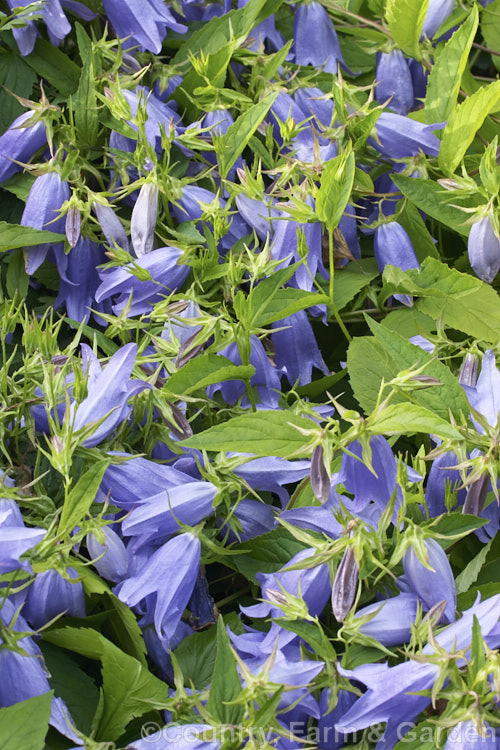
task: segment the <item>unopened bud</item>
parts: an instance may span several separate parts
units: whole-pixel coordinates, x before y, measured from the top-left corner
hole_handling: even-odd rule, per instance
[[[136,256],[139,258],[150,252],[153,248],[154,234],[156,224],[158,208],[158,188],[153,182],[146,182],[142,186],[138,197],[133,209],[131,219],[131,235],[132,243]]]
[[[322,445],[316,445],[313,451],[311,462],[311,469],[310,474],[311,486],[314,494],[320,502],[324,504],[328,499],[330,493],[331,481],[329,474],[324,462],[324,453]]]
[[[76,206],[72,206],[68,211],[66,215],[65,232],[68,242],[71,248],[74,248],[77,243],[80,236],[81,220],[80,210]]]
[[[489,485],[489,475],[485,472],[479,479],[475,481],[469,486],[462,511],[463,514],[469,514],[477,516],[480,516],[483,509]]]
[[[471,353],[467,353],[462,366],[459,377],[459,383],[466,386],[475,387],[477,379],[478,361],[477,356]]]
[[[332,609],[335,619],[339,622],[343,622],[354,604],[357,589],[359,574],[359,568],[352,547],[348,547],[345,551],[341,561],[337,570],[332,590]]]

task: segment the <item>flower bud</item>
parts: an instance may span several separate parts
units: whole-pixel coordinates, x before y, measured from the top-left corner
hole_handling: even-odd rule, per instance
[[[464,386],[464,385],[475,388],[477,382],[478,360],[477,356],[471,353],[467,353],[461,368],[459,378],[460,385]]]
[[[490,216],[484,216],[472,226],[470,232],[468,240],[468,253],[469,261],[476,275],[484,281],[491,284],[500,269],[500,240],[494,231]]]
[[[325,503],[328,499],[330,493],[331,481],[328,470],[324,462],[324,453],[322,445],[316,445],[313,451],[311,462],[311,469],[310,476],[311,486],[314,494],[321,503]]]
[[[353,605],[355,598],[357,589],[359,574],[359,568],[352,547],[348,547],[345,551],[336,573],[332,590],[332,609],[335,619],[339,622],[343,622]]]
[[[128,560],[126,548],[122,540],[114,530],[108,526],[104,526],[102,530],[104,537],[104,544],[101,544],[93,533],[89,533],[86,538],[86,543],[89,554],[93,561],[93,565],[102,577],[115,583],[118,583],[126,577],[128,570]]]
[[[66,215],[65,232],[68,242],[71,248],[74,248],[77,243],[80,236],[81,220],[80,210],[76,206],[72,206],[68,211]]]
[[[139,195],[132,211],[131,224],[131,235],[132,243],[136,256],[139,258],[153,250],[154,232],[157,218],[158,206],[158,188],[153,182],[145,182],[141,188]]]
[[[112,247],[116,245],[129,253],[129,242],[124,229],[119,219],[116,215],[112,207],[108,205],[104,205],[94,202],[93,208],[108,244]]]

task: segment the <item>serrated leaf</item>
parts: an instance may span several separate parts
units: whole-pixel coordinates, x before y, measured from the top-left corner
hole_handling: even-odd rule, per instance
[[[408,234],[415,250],[418,261],[422,263],[426,257],[434,257],[439,259],[439,253],[427,227],[418,209],[410,201],[406,201],[402,211],[398,213],[398,222],[405,230]]]
[[[418,433],[432,434],[444,439],[462,439],[460,432],[445,420],[440,418],[424,407],[415,404],[402,403],[398,404],[391,404],[375,417],[369,419],[369,430],[371,434],[396,435],[410,435]]]
[[[355,156],[350,143],[344,152],[326,163],[321,176],[320,187],[316,199],[316,213],[318,217],[325,225],[330,233],[338,226],[350,197],[353,185],[355,172]]]
[[[58,533],[69,532],[83,519],[94,501],[105,471],[112,460],[108,458],[100,461],[88,468],[68,494],[65,500],[58,527]]]
[[[395,378],[401,371],[426,364],[424,374],[434,377],[441,384],[424,389],[412,390],[411,399],[447,423],[450,411],[458,421],[471,410],[463,390],[457,380],[446,366],[421,348],[414,345],[396,332],[370,320],[369,324],[375,338],[361,337],[353,339],[349,347],[347,359],[350,378],[354,394],[366,413],[370,413],[376,404],[382,379],[387,382]],[[403,394],[399,393],[394,396],[393,403],[408,403]]]
[[[407,177],[395,174],[391,177],[402,193],[420,209],[445,225],[464,236],[468,236],[471,227],[464,224],[468,221],[469,214],[452,204],[460,203],[465,208],[476,207],[485,202],[477,193],[466,197],[460,196],[451,198],[451,193],[436,182],[424,179]]]
[[[419,41],[421,36],[424,22],[429,3],[429,0],[387,0],[386,7],[386,15],[391,35],[398,46],[408,55],[416,59],[420,59],[421,57]]]
[[[495,0],[481,10],[481,32],[486,46],[499,52],[500,26],[500,0]],[[492,55],[491,59],[497,70],[500,70],[500,56]]]
[[[223,356],[219,355],[206,353],[189,361],[180,369],[171,375],[166,384],[165,390],[177,395],[187,395],[213,384],[229,380],[248,380],[255,374],[255,369],[252,365],[244,366],[238,366]]]
[[[44,39],[38,38],[33,52],[24,58],[25,62],[34,70],[37,75],[44,79],[58,90],[63,96],[69,96],[75,93],[78,87],[80,75],[80,68],[69,57],[56,47]]]
[[[179,443],[187,447],[211,451],[231,451],[249,453],[258,456],[296,457],[306,455],[308,439],[298,429],[315,430],[315,425],[312,421],[296,415],[290,412],[274,410],[261,410],[244,414],[212,427]]]
[[[45,737],[51,712],[52,691],[42,695],[36,696],[8,707],[0,708],[0,747],[4,750],[43,750]]]
[[[363,258],[360,263],[349,263],[346,267],[335,270],[334,300],[337,310],[341,310],[366,286],[373,280],[379,276],[379,271],[375,259],[367,258]]]
[[[336,662],[336,652],[330,641],[320,626],[319,628],[312,623],[298,620],[294,621],[289,621],[283,618],[278,618],[273,621],[281,627],[298,635],[313,648],[314,652],[322,660]]]
[[[13,120],[25,111],[23,107],[12,94],[26,98],[31,98],[32,90],[37,79],[33,70],[13,51],[4,48],[0,57],[0,132],[4,132],[9,127]]]
[[[479,552],[467,565],[459,574],[456,578],[456,589],[458,595],[467,591],[476,583],[489,551],[491,547],[492,541],[483,546]]]
[[[83,142],[91,146],[95,144],[98,132],[98,120],[96,91],[94,79],[95,74],[93,58],[93,47],[90,39],[81,25],[77,22],[76,29],[80,56],[84,64],[82,68],[78,88],[75,99],[75,122]]]
[[[231,649],[230,642],[222,615],[219,615],[217,622],[217,651],[207,704],[207,709],[215,719],[224,724],[237,724],[242,720],[244,712],[244,705],[230,705],[240,694],[242,687],[238,673],[235,659]]]
[[[417,309],[435,320],[441,317],[447,326],[492,343],[497,343],[500,327],[500,298],[493,288],[479,279],[467,274],[461,273],[429,257],[423,263],[420,271],[416,269],[405,272],[389,266],[384,269],[384,280],[390,281],[389,288],[396,292],[408,293],[417,297],[415,304]]]
[[[490,112],[496,109],[500,100],[500,79],[480,89],[458,105],[452,113],[444,130],[438,159],[439,165],[446,174],[453,174],[459,165],[472,142],[477,132]]]
[[[328,297],[322,294],[289,287],[284,289],[278,289],[266,306],[258,315],[253,318],[253,324],[257,327],[263,327],[289,316],[297,312],[311,307],[317,305],[328,303]]]
[[[266,115],[277,97],[278,92],[276,91],[268,95],[263,99],[249,108],[241,115],[236,120],[228,129],[226,133],[219,140],[220,147],[216,148],[219,164],[219,169],[220,173],[223,178],[227,177],[229,171],[248,144],[252,136]]]
[[[118,738],[123,732],[129,722],[135,717],[143,715],[154,708],[162,708],[166,706],[167,692],[167,685],[152,674],[134,658],[122,651],[100,633],[90,628],[79,628],[68,627],[44,632],[44,640],[87,657],[102,661],[102,686],[98,712],[96,714],[98,726],[94,726],[98,740],[110,742]]]
[[[58,243],[64,241],[64,235],[48,231],[35,229],[17,224],[11,224],[0,220],[0,252],[4,252],[9,250],[48,243]]]
[[[477,6],[474,6],[468,18],[455,32],[451,38],[444,46],[438,54],[428,79],[427,90],[425,104],[426,119],[428,123],[442,122],[448,119],[457,101],[460,88],[461,81],[478,26],[479,19]]]
[[[304,544],[293,537],[286,529],[279,527],[234,547],[234,551],[239,552],[231,558],[227,558],[228,564],[250,580],[257,582],[256,573],[272,573],[287,565],[293,556],[305,548]]]

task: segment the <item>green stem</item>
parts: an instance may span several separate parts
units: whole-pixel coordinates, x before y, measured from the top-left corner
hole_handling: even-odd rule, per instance
[[[337,309],[334,298],[334,253],[333,230],[329,230],[329,271],[330,275],[329,284],[329,288],[330,306],[335,318],[346,338],[350,343],[351,337]]]

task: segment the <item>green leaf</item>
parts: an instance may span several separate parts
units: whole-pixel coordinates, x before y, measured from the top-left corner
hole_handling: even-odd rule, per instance
[[[439,253],[426,225],[418,209],[409,201],[405,201],[404,209],[398,215],[397,221],[405,230],[408,234],[412,243],[419,262],[422,263],[426,257],[434,257],[439,259]]]
[[[278,289],[271,298],[268,299],[264,307],[252,320],[253,325],[257,327],[263,327],[287,317],[297,312],[319,304],[325,304],[329,301],[325,295],[314,292],[309,292],[299,289],[290,287],[283,289]]]
[[[350,197],[353,185],[355,172],[355,156],[350,142],[344,152],[326,163],[321,176],[320,186],[316,199],[316,213],[318,217],[325,225],[328,231],[332,231],[338,226]]]
[[[99,691],[93,679],[80,667],[75,659],[66,651],[50,643],[42,641],[40,645],[46,666],[50,674],[49,682],[56,695],[64,699],[77,728],[86,735],[91,734],[92,720],[96,711],[99,699]]]
[[[231,649],[230,642],[222,615],[219,615],[217,623],[217,650],[214,670],[212,677],[208,699],[206,707],[214,718],[224,724],[237,724],[242,720],[244,712],[244,705],[230,705],[240,694],[242,687],[238,673],[235,658]]]
[[[26,273],[25,269],[23,251],[18,247],[12,254],[9,259],[6,280],[6,284],[7,292],[10,297],[17,295],[18,298],[25,297],[28,290],[29,281],[29,277]]]
[[[229,171],[249,142],[252,136],[266,115],[279,93],[276,91],[268,95],[263,99],[249,108],[241,115],[236,120],[220,138],[218,142],[220,146],[216,148],[219,165],[219,172],[223,178],[227,177]]]
[[[220,355],[206,353],[189,361],[180,369],[171,375],[166,384],[165,390],[177,395],[187,395],[216,383],[229,380],[249,380],[254,374],[256,369],[252,366],[237,366],[225,357]]]
[[[371,434],[398,435],[410,435],[418,433],[433,434],[444,439],[462,439],[460,432],[450,424],[436,415],[428,409],[415,404],[402,403],[398,404],[391,404],[369,421],[369,430]]]
[[[470,664],[472,672],[475,674],[484,668],[485,662],[484,644],[481,632],[480,624],[476,615],[474,615],[473,618],[472,637],[471,648],[471,657]]]
[[[267,727],[270,721],[274,718],[283,693],[286,685],[282,685],[259,709],[256,713],[253,719],[253,725],[256,727]]]
[[[12,94],[26,98],[31,98],[33,87],[37,79],[34,72],[16,52],[9,50],[4,47],[0,56],[0,132],[4,132],[19,115],[26,111]]]
[[[249,412],[212,427],[179,443],[187,447],[211,451],[232,451],[250,453],[259,456],[297,457],[308,453],[307,444],[308,440],[299,430],[314,430],[316,426],[312,421],[296,415],[290,412],[270,410],[260,410],[256,412]]]
[[[429,0],[387,0],[386,7],[386,15],[391,35],[398,46],[408,55],[416,59],[421,59],[420,47],[419,42],[422,31],[425,18],[429,3]]]
[[[394,750],[436,750],[436,741],[434,740],[436,729],[436,723],[425,721],[420,723],[398,742],[395,746]]]
[[[500,100],[500,79],[480,89],[457,106],[451,115],[443,134],[438,160],[440,168],[447,174],[453,174],[463,158],[468,148],[474,139],[476,133],[482,125],[488,114],[495,110]]]
[[[51,712],[52,691],[42,695],[36,696],[4,708],[0,708],[0,747],[4,750],[43,750],[45,737]]]
[[[365,411],[369,414],[375,406],[382,378],[386,382],[393,379],[402,371],[425,364],[424,374],[435,378],[442,384],[412,391],[411,399],[447,423],[450,411],[458,421],[471,410],[463,390],[447,366],[394,331],[372,321],[368,321],[376,340],[363,337],[353,339],[348,350],[348,369],[355,396]],[[400,393],[394,397],[393,403],[407,402],[404,395]]]
[[[479,552],[467,565],[459,574],[456,578],[456,589],[458,595],[467,591],[476,583],[489,551],[491,547],[492,541],[483,546]]]
[[[479,279],[467,274],[463,274],[432,258],[428,258],[424,262],[420,270],[414,269],[404,273],[392,266],[384,268],[384,280],[388,282],[388,291],[408,293],[420,298],[414,303],[417,309],[435,320],[441,317],[447,326],[491,343],[497,343],[500,326],[500,298],[493,288]]]
[[[449,512],[430,523],[429,528],[435,533],[448,537],[454,541],[468,535],[473,531],[486,525],[490,521],[468,514],[464,514],[461,510]]]
[[[462,78],[477,29],[479,18],[476,4],[466,21],[462,24],[439,52],[428,79],[427,90],[425,104],[426,119],[428,123],[435,123],[447,121],[456,104]]]
[[[256,576],[258,572],[267,573],[272,573],[287,565],[292,557],[305,548],[304,544],[293,537],[286,529],[279,527],[234,547],[238,553],[231,558],[226,558],[227,563],[244,575],[247,579],[257,582]]]
[[[321,659],[327,661],[335,662],[337,656],[333,646],[321,627],[318,627],[312,623],[299,620],[293,621],[289,621],[283,618],[278,618],[273,621],[283,628],[298,635],[313,648],[315,655]]]
[[[77,483],[70,491],[65,500],[58,527],[58,533],[69,532],[84,518],[95,498],[104,474],[112,459],[108,458],[97,462],[86,470]]]
[[[242,43],[254,27],[276,11],[284,0],[250,0],[245,7],[230,12],[210,20],[186,39],[178,50],[171,63],[174,66],[188,59],[189,55],[199,56],[201,51],[208,55],[216,52],[233,39],[237,42],[237,46]]]
[[[494,50],[499,51],[500,28],[500,0],[496,0],[481,10],[481,32],[484,39],[485,45]],[[491,59],[498,71],[500,69],[500,57],[492,54]]]
[[[453,201],[450,201],[450,192],[437,183],[430,180],[406,177],[402,175],[393,174],[392,179],[403,194],[420,209],[445,225],[464,236],[468,236],[471,227],[464,225],[468,218],[468,214],[455,205],[459,201],[465,208],[476,207],[484,203],[484,199],[478,194],[473,194],[465,198],[461,196],[453,197]]]
[[[64,241],[64,235],[48,231],[35,229],[32,228],[0,221],[0,252],[4,252],[9,250],[48,243],[56,243]]]
[[[38,38],[33,52],[23,59],[35,72],[40,78],[44,79],[58,90],[63,96],[69,96],[75,93],[79,85],[80,73],[80,68],[65,54],[60,50],[44,39]]]
[[[98,130],[98,119],[96,89],[94,80],[95,74],[93,56],[93,44],[80,23],[75,24],[81,60],[84,62],[81,72],[79,84],[75,99],[75,122],[80,135],[84,143],[93,146],[97,140]]]
[[[162,708],[166,707],[167,687],[164,682],[153,675],[134,658],[122,651],[104,636],[93,629],[67,627],[43,632],[43,639],[58,646],[102,662],[102,686],[98,710],[94,723],[98,740],[110,742],[120,737],[129,722],[135,717],[143,715],[153,708]]]
[[[351,262],[347,266],[335,270],[334,287],[334,299],[337,310],[341,310],[366,286],[373,280],[379,276],[379,270],[374,258],[363,258],[359,264]]]

